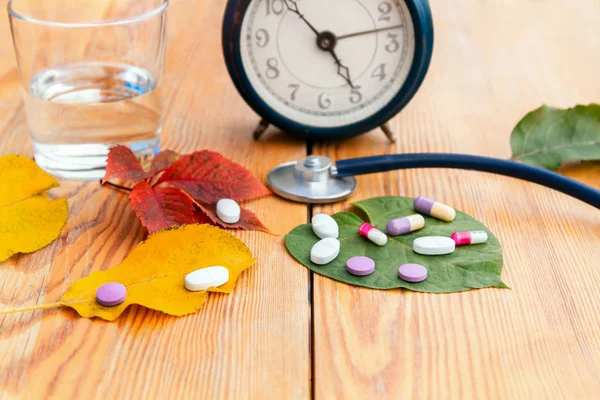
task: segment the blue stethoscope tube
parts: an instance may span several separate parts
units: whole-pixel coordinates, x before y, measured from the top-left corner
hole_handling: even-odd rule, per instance
[[[342,177],[382,172],[401,169],[420,168],[445,168],[471,170],[492,173],[521,179],[548,187],[578,199],[600,209],[600,191],[582,183],[553,172],[537,167],[513,161],[473,155],[438,153],[418,153],[414,154],[402,154],[386,155],[340,160],[336,162],[336,177]]]

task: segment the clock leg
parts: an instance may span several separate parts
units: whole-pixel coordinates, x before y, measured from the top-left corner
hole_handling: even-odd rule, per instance
[[[387,123],[384,124],[380,126],[381,129],[392,144],[396,142],[396,137],[391,129]]]
[[[253,133],[253,138],[257,141],[266,130],[269,126],[270,124],[267,120],[263,119],[259,122]]]

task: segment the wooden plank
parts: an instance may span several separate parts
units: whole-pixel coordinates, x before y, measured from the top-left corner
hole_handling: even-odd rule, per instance
[[[503,277],[513,290],[488,289],[448,295],[419,294],[406,291],[378,291],[356,288],[314,275],[314,366],[315,398],[462,398],[595,398],[600,392],[600,302],[596,289],[600,283],[600,214],[591,207],[553,191],[528,183],[482,173],[440,170],[397,172],[359,178],[359,190],[352,200],[384,195],[428,195],[453,205],[483,221],[498,236],[504,248],[505,262]],[[505,158],[510,154],[509,135],[516,122],[527,112],[544,103],[564,107],[598,100],[597,67],[600,63],[600,43],[597,39],[599,4],[593,1],[578,1],[577,5],[558,0],[539,3],[527,1],[491,2],[464,0],[456,2],[434,1],[432,5],[436,29],[436,42],[431,69],[418,95],[391,124],[401,139],[391,146],[379,132],[339,144],[317,147],[314,151],[338,159],[394,152],[447,151],[487,155]],[[585,181],[599,183],[597,163],[575,168],[568,173]],[[330,213],[346,209],[346,204],[314,209]]]
[[[80,318],[70,310],[48,310],[0,317],[0,399],[27,398],[270,398],[302,399],[310,395],[310,381],[308,271],[292,262],[285,252],[282,237],[255,232],[237,233],[258,258],[258,263],[242,275],[232,295],[212,294],[204,308],[194,315],[177,318],[133,306],[115,323]],[[184,152],[205,148],[217,150],[248,167],[264,180],[272,164],[303,157],[306,149],[303,143],[286,139],[276,134],[268,134],[262,142],[252,142],[251,133],[257,119],[237,94],[224,67],[219,43],[223,3],[182,1],[172,3],[169,18],[169,44],[164,89],[167,107],[162,146]],[[0,304],[15,306],[57,301],[72,283],[94,271],[106,269],[119,263],[144,235],[124,195],[90,182],[62,181],[60,189],[52,191],[54,196],[68,196],[70,208],[69,220],[60,238],[47,248],[34,254],[14,257],[0,265]],[[9,56],[11,43],[5,40],[0,46],[0,71],[10,71],[0,75],[0,154],[12,153],[31,154],[20,96],[14,60]],[[271,197],[247,204],[274,232],[284,233],[307,220],[307,208]],[[0,21],[0,32],[7,33],[6,19]]]

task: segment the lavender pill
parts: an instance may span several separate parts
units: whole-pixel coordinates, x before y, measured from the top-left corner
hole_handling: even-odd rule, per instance
[[[374,272],[375,268],[375,262],[368,257],[362,256],[356,256],[347,260],[346,264],[346,268],[348,272],[354,275],[361,276],[365,276],[370,274]]]
[[[116,306],[124,302],[126,295],[126,288],[123,284],[115,282],[111,282],[103,285],[97,290],[96,295],[96,299],[98,303],[102,305],[107,307],[111,307]]]
[[[423,266],[419,264],[405,264],[399,267],[398,275],[401,279],[408,282],[419,282],[424,281],[427,277],[427,269]]]

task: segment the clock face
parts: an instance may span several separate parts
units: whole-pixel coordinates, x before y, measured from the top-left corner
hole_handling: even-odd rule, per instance
[[[241,27],[240,46],[242,64],[252,88],[269,107],[290,120],[309,126],[329,128],[353,124],[372,116],[389,104],[404,84],[411,68],[415,51],[414,29],[409,11],[404,2],[399,0],[252,0],[245,14]]]

